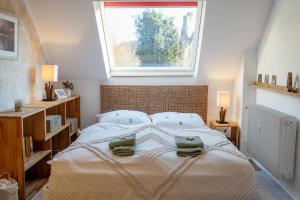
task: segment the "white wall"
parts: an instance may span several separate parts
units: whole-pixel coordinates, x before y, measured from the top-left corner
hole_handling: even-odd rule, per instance
[[[247,149],[247,141],[248,121],[248,111],[247,107],[252,104],[256,104],[256,91],[254,88],[250,88],[249,85],[254,82],[252,80],[256,80],[257,66],[257,52],[253,50],[249,50],[245,52],[244,59],[244,72],[243,81],[244,79],[243,88],[243,95],[242,106],[241,111],[242,109],[241,130],[241,142],[240,140],[241,146],[241,151],[245,153],[246,153]]]
[[[300,0],[278,0],[275,5],[266,31],[259,50],[258,59],[258,73],[267,74],[274,74],[278,76],[278,84],[282,85],[286,84],[288,72],[292,72],[296,75],[300,75],[300,58],[299,54],[300,50],[300,11],[299,13],[300,4]],[[280,94],[273,93],[262,90],[257,90],[257,103],[261,104],[294,116],[300,119],[300,99]],[[299,136],[300,125],[298,129],[296,160],[295,180],[290,182],[282,181],[279,180],[283,187],[292,195],[297,199],[300,199],[300,134]]]
[[[50,62],[55,63],[61,66],[61,79],[82,80],[106,80],[105,69],[100,46],[98,33],[92,0],[25,0],[29,8],[41,42]],[[208,0],[207,4],[203,34],[200,62],[200,67],[198,73],[198,80],[210,79],[227,80],[233,80],[245,49],[256,48],[263,32],[265,24],[269,15],[273,0],[228,0],[224,1],[216,0]],[[252,12],[255,11],[255,16]]]
[[[236,79],[234,83],[233,92],[233,119],[239,123],[240,129],[241,138],[240,139],[240,148],[242,152],[246,153],[247,149],[247,140],[248,118],[248,113],[247,106],[251,105],[256,103],[256,90],[248,86],[256,79],[257,67],[257,54],[256,50],[245,50],[243,58],[240,68],[236,76]]]
[[[74,82],[79,94],[84,98],[88,91],[79,91],[87,85],[88,83],[95,93],[95,96],[99,97],[99,87],[98,80],[110,84],[140,84],[151,85],[159,83],[164,85],[177,84],[175,85],[205,84],[209,85],[209,103],[208,114],[210,119],[215,119],[218,115],[218,110],[216,107],[216,90],[228,90],[232,93],[232,87],[235,74],[239,66],[244,49],[255,48],[259,43],[273,0],[228,0],[224,1],[214,0],[207,1],[207,5],[200,60],[200,65],[197,79],[184,77],[164,78],[119,78],[107,80],[99,39],[94,12],[91,0],[26,0],[42,44],[51,63],[57,64],[61,67],[60,79],[64,80],[68,79]],[[100,100],[90,99],[89,103],[84,104],[82,108],[83,112],[93,111],[88,115],[83,113],[90,121],[83,124],[89,125],[94,122],[94,115]],[[229,119],[231,114],[229,109],[228,115]],[[255,15],[252,14],[255,9]]]
[[[241,126],[242,120],[242,114],[243,96],[244,78],[244,56],[241,62],[240,68],[238,70],[236,74],[236,76],[233,87],[233,99],[232,116],[233,120],[237,122],[239,126]]]
[[[81,127],[84,127],[83,128],[96,123],[97,121],[96,115],[100,113],[100,82],[96,80],[68,80],[72,82],[74,86],[74,90],[72,92],[73,95],[80,95],[81,117]],[[57,82],[59,83],[55,84],[55,88],[63,88],[63,86],[61,82]]]

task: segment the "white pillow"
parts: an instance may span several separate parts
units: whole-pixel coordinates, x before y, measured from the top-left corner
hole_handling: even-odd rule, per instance
[[[116,110],[118,111],[114,111],[101,114],[97,115],[100,124],[101,123],[109,123],[127,125],[135,125],[147,123],[151,123],[151,121],[147,114],[143,112],[138,111],[124,110]]]
[[[150,116],[151,119],[153,123],[163,127],[169,128],[182,129],[189,129],[202,128],[207,127],[203,120],[202,119],[198,114],[194,113],[187,113],[169,112],[161,112],[163,113],[158,113],[151,115]]]

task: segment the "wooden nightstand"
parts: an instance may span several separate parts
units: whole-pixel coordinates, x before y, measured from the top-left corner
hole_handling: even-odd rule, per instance
[[[233,122],[229,122],[228,124],[220,124],[215,121],[211,121],[210,124],[210,128],[217,130],[224,133],[233,144],[239,149],[240,145],[240,140],[239,129],[237,124]]]

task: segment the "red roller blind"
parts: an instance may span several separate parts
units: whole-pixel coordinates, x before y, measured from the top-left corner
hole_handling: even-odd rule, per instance
[[[104,4],[105,7],[177,7],[175,6],[184,7],[194,7],[198,5],[198,2],[194,1],[158,1],[160,2],[154,1],[145,1],[141,2],[131,1],[105,1]]]

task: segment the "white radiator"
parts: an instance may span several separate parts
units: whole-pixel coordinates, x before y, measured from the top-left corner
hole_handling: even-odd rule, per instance
[[[264,106],[258,105],[249,105],[248,120],[248,133],[247,144],[248,152],[264,166],[268,170],[272,173],[275,177],[287,180],[293,180],[294,176],[296,142],[297,122],[297,118],[288,115],[271,109]]]

